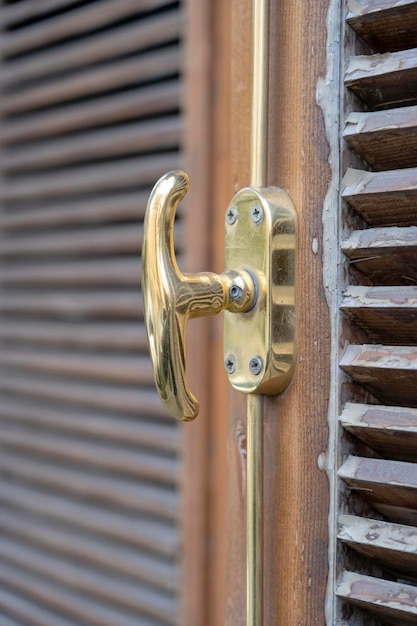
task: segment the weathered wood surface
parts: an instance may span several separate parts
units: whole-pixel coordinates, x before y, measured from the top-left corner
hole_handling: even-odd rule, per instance
[[[417,335],[417,286],[385,286],[381,287],[349,286],[344,293],[341,308],[345,315],[358,326],[365,331],[370,340],[382,343],[390,343],[412,345]]]
[[[372,458],[349,456],[338,471],[339,477],[353,490],[357,492],[389,520],[398,523],[415,526],[417,525],[417,465],[413,463]]]
[[[347,348],[340,361],[340,367],[345,371],[357,382],[361,384],[380,400],[388,404],[417,407],[417,346],[353,345]]]
[[[417,168],[409,168],[398,170],[390,170],[382,172],[371,172],[349,168],[343,179],[344,188],[342,194],[343,199],[357,211],[361,214],[365,221],[374,226],[408,226],[417,224]]]
[[[414,0],[367,0],[348,0],[347,22],[366,43],[376,52],[394,51],[417,46],[417,6]]]
[[[353,403],[347,403],[344,408],[339,418],[341,425],[350,432],[366,443],[383,457],[404,461],[417,462],[417,410],[410,408],[394,407]]]
[[[397,576],[406,577],[414,581],[417,579],[417,529],[413,527],[367,518],[349,515],[338,515],[338,539],[342,542],[367,559],[373,559],[388,571]]]
[[[367,104],[371,110],[381,109],[417,104],[417,48],[412,49],[389,53],[351,57],[345,75],[345,85]]]
[[[337,595],[347,601],[368,611],[383,622],[395,626],[415,625],[417,617],[417,594],[414,586],[380,579],[345,571],[337,587]]]
[[[353,231],[347,240],[342,243],[342,249],[352,265],[369,279],[373,284],[386,285],[417,285],[417,227],[411,226],[409,227],[383,227]]]
[[[26,56],[20,57],[7,63],[2,74],[2,88],[15,87],[25,81],[42,79],[49,75],[58,75],[66,70],[71,70],[96,63],[112,60],[116,57],[140,52],[148,48],[165,45],[176,40],[180,36],[181,16],[177,9],[163,13],[158,16],[127,24],[91,36],[85,40],[78,40],[59,46],[52,55],[50,49]]]
[[[417,166],[417,106],[411,106],[387,111],[365,112],[353,112],[347,118],[343,134],[344,138],[352,149],[357,153],[370,165],[373,170],[386,170],[400,168],[409,168]]]

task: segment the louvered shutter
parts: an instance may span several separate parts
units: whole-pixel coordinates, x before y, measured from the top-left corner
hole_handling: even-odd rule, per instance
[[[160,175],[181,165],[182,125],[181,104],[181,37],[182,9],[178,3],[161,0],[24,0],[3,3],[0,9],[1,37],[0,80],[1,84],[0,237],[1,280],[0,317],[1,364],[0,391],[0,626],[161,626],[178,624],[180,472],[180,433],[175,422],[166,416],[155,393],[143,322],[140,292],[140,257],[143,215],[150,187]],[[182,250],[180,229],[176,244]]]
[[[405,625],[417,623],[417,446],[417,191],[417,1],[376,0],[355,2],[348,2],[347,33],[362,55],[347,53],[345,79],[348,108],[343,136],[349,147],[345,161],[350,162],[343,183],[345,229],[342,247],[346,261],[348,281],[341,307],[346,320],[344,335],[350,340],[339,364],[347,374],[343,395],[349,400],[344,406],[340,421],[345,433],[342,443],[343,460],[338,474],[346,487],[340,502],[338,529],[341,568],[337,592],[343,603],[340,623],[368,624],[366,615],[372,616],[375,624]]]

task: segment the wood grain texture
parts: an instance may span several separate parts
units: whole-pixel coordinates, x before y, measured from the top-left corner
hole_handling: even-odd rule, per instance
[[[414,0],[395,0],[366,0],[359,3],[355,0],[349,0],[348,5],[347,22],[356,32],[375,52],[394,51],[409,48],[417,47],[417,7]]]
[[[317,237],[319,251],[322,245],[322,207],[330,177],[327,140],[322,115],[316,103],[317,81],[326,68],[326,39],[323,35],[328,2],[272,3],[271,8],[271,54],[268,183],[282,186],[289,191],[299,213],[300,244],[298,298],[298,361],[296,375],[290,387],[280,398],[266,399],[264,453],[265,498],[264,525],[266,551],[264,555],[264,619],[267,624],[305,624],[308,615],[309,624],[323,624],[327,573],[327,553],[328,483],[325,473],[318,468],[317,459],[327,447],[327,407],[329,388],[329,319],[323,284],[321,256],[312,253],[312,238]],[[230,496],[229,509],[233,527],[229,533],[229,580],[234,582],[229,601],[228,625],[244,624],[244,563],[245,405],[233,395],[229,436],[230,462]],[[234,53],[232,138],[233,154],[232,179],[237,189],[248,183],[249,164],[250,78],[249,74],[250,60],[246,34],[250,32],[250,3],[234,2]]]

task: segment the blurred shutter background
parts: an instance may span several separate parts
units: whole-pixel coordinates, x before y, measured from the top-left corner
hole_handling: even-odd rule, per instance
[[[22,0],[2,2],[0,10],[1,89],[0,234],[0,361],[0,626],[162,626],[178,624],[180,472],[180,432],[176,422],[165,415],[155,392],[142,317],[140,290],[140,259],[143,218],[148,191],[160,175],[181,165],[182,123],[181,40],[182,10],[178,3],[159,0]],[[176,239],[181,255],[181,228]]]

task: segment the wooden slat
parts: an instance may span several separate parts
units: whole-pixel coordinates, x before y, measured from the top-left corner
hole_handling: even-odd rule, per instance
[[[67,227],[77,225],[85,226],[110,223],[113,227],[114,221],[139,220],[143,218],[149,194],[140,190],[135,190],[134,192],[100,195],[92,198],[70,199],[62,199],[56,204],[38,204],[34,201],[23,208],[14,206],[12,210],[7,212],[4,207],[0,217],[0,228],[4,231],[33,230],[39,228]]]
[[[395,626],[415,625],[417,613],[417,594],[414,586],[379,579],[351,572],[344,572],[336,590],[337,595],[352,604],[368,611],[383,622]]]
[[[158,85],[154,85],[137,89],[119,94],[104,96],[97,100],[68,105],[63,108],[51,111],[43,111],[9,119],[1,132],[0,141],[3,145],[8,145],[81,130],[86,130],[108,124],[127,121],[132,119],[137,120],[144,116],[154,116],[177,111],[180,106],[182,91],[178,81],[168,80]]]
[[[138,291],[117,290],[97,291],[35,290],[28,289],[23,292],[2,293],[0,300],[0,312],[7,315],[14,314],[33,316],[46,316],[52,318],[58,318],[69,321],[83,321],[87,319],[113,319],[118,320],[123,319],[140,320],[143,315],[143,305]]]
[[[52,168],[79,162],[112,158],[145,152],[152,153],[172,150],[178,147],[182,133],[180,118],[172,116],[152,122],[143,122],[127,124],[116,128],[62,138],[52,141],[37,143],[3,151],[0,161],[0,168],[6,173],[16,173],[22,170]]]
[[[347,22],[356,32],[376,52],[394,51],[417,46],[417,6],[415,0],[367,0],[348,0],[348,7]]]
[[[145,389],[121,388],[117,387],[109,388],[108,386],[90,383],[86,384],[80,382],[58,381],[48,378],[33,375],[25,377],[3,373],[0,379],[0,391],[16,394],[22,398],[40,399],[65,403],[70,407],[81,406],[113,412],[119,412],[145,418],[168,419],[167,415],[155,392]]]
[[[388,285],[417,285],[417,227],[393,227],[368,229],[352,232],[348,239],[342,243],[342,250],[356,269],[363,273],[373,284]]]
[[[0,348],[0,367],[17,370],[73,378],[79,378],[85,381],[94,380],[137,385],[153,386],[154,380],[152,365],[149,356],[133,356],[93,355],[81,352],[68,352],[63,350],[47,351],[41,349],[33,350],[20,347],[11,349]]]
[[[128,511],[158,516],[166,520],[176,520],[179,513],[179,506],[178,497],[174,489],[149,483],[106,476],[99,473],[88,473],[84,470],[63,468],[59,463],[51,463],[41,462],[26,458],[26,455],[11,454],[3,449],[0,460],[0,469],[10,477],[25,482],[26,486],[31,485],[56,491],[60,494],[64,493],[69,497],[85,499],[94,504],[123,508]]]
[[[175,623],[176,606],[175,599],[152,588],[143,586],[124,578],[120,579],[108,572],[104,572],[66,560],[54,557],[9,539],[5,540],[0,538],[0,558],[19,567],[25,567],[39,575],[75,590],[112,604],[118,605],[123,608],[158,619]]]
[[[82,470],[95,469],[104,473],[120,474],[141,480],[171,485],[175,485],[178,480],[178,464],[173,458],[169,458],[163,454],[156,454],[155,451],[150,452],[138,451],[117,445],[100,442],[86,442],[81,439],[63,438],[59,435],[52,435],[45,433],[38,434],[33,431],[28,432],[4,426],[0,436],[0,442],[10,452],[14,450],[28,458],[40,458],[46,461],[62,462]]]
[[[172,523],[159,519],[144,517],[142,513],[126,515],[122,512],[96,506],[89,502],[75,500],[68,494],[59,494],[41,491],[34,485],[26,487],[20,483],[2,481],[0,485],[0,500],[3,508],[11,506],[18,516],[23,517],[28,515],[40,522],[57,524],[79,530],[84,533],[91,534],[97,538],[101,538],[105,542],[116,542],[122,545],[127,545],[133,550],[144,549],[149,553],[153,553],[174,559],[178,556],[179,546],[179,538],[175,527]]]
[[[16,425],[20,428],[35,428],[39,431],[47,431],[51,433],[56,433],[63,437],[67,435],[89,439],[99,440],[103,442],[138,446],[142,449],[155,450],[161,452],[178,453],[180,449],[180,433],[176,422],[159,423],[140,420],[136,417],[132,419],[107,412],[76,411],[64,406],[37,402],[35,403],[16,398],[3,398],[0,407],[0,417],[2,421],[2,428],[6,429],[8,425]]]
[[[386,170],[398,168],[409,168],[417,166],[417,106],[412,106],[386,111],[378,111],[369,113],[357,112],[351,113],[347,118],[343,136],[351,148],[363,158],[370,165],[373,170]]]
[[[99,191],[109,191],[118,190],[128,187],[138,187],[152,184],[164,173],[179,168],[180,160],[177,153],[146,156],[109,163],[79,167],[75,167],[67,172],[57,172],[53,177],[49,174],[35,174],[18,177],[3,183],[0,192],[0,199],[4,201],[24,201],[40,199],[51,199],[78,194],[89,193]]]
[[[142,20],[91,36],[87,39],[62,45],[51,54],[50,50],[31,55],[8,62],[4,65],[2,73],[3,86],[10,87],[27,80],[38,80],[50,74],[55,74],[95,63],[101,62],[131,53],[137,53],[151,47],[163,46],[176,40],[180,34],[180,14],[177,9],[146,20]]]
[[[37,521],[32,518],[28,519],[9,511],[0,511],[0,526],[5,542],[10,538],[23,541],[35,546],[43,551],[78,560],[94,567],[102,568],[111,574],[115,573],[133,579],[144,582],[168,591],[177,591],[179,584],[178,573],[178,567],[174,564],[165,559],[161,559],[143,552],[134,552],[129,548],[102,542],[91,536],[86,537],[68,528],[64,529]]]
[[[338,475],[351,489],[356,491],[367,500],[383,515],[390,521],[413,526],[417,525],[417,464],[390,460],[349,456],[339,470]]]
[[[136,0],[103,0],[98,4],[84,6],[70,12],[47,19],[10,33],[3,34],[0,49],[3,57],[10,56],[62,40],[75,35],[79,36],[84,33],[107,26],[136,14],[155,9],[167,4],[167,0],[141,0],[140,8]]]
[[[417,48],[378,55],[351,57],[345,75],[345,85],[357,95],[373,110],[416,104],[417,100]]]
[[[37,0],[37,3],[29,2],[21,2],[7,5],[3,2],[0,23],[3,28],[16,23],[40,17],[51,12],[62,10],[71,6],[77,3],[77,0]]]
[[[417,287],[413,286],[405,287],[381,287],[349,286],[344,293],[341,309],[352,321],[365,331],[371,340],[382,343],[390,343],[411,345],[417,336]]]
[[[120,287],[135,286],[139,287],[140,282],[141,264],[136,256],[122,259],[104,259],[97,261],[88,260],[39,264],[19,263],[4,265],[0,274],[0,285],[7,285],[17,287],[55,286],[60,287],[69,286],[90,287],[116,286]],[[2,330],[0,328],[0,337]]]
[[[417,410],[411,408],[393,407],[374,405],[347,403],[339,419],[344,429],[352,433],[384,457],[402,461],[417,462]]]
[[[66,76],[40,84],[29,85],[27,89],[2,94],[0,110],[3,115],[13,115],[64,102],[108,92],[121,87],[132,86],[166,78],[171,78],[179,72],[180,64],[180,59],[177,45],[141,55],[136,58],[130,58],[112,62],[101,67],[82,70],[73,75]]]
[[[350,515],[338,515],[338,539],[366,558],[374,560],[385,569],[398,576],[402,576],[416,580],[417,576],[417,529],[413,527]]]
[[[30,321],[23,319],[2,319],[0,325],[0,340],[5,344],[24,345],[38,345],[54,347],[102,350],[142,353],[148,350],[148,342],[145,327],[141,322],[97,322],[73,323],[50,321],[46,322],[40,321]]]
[[[368,223],[375,226],[381,225],[388,226],[405,226],[417,224],[417,168],[408,168],[400,170],[391,170],[383,172],[369,172],[349,168],[343,180],[344,188],[342,195],[343,199],[363,216]]]
[[[31,626],[76,626],[76,623],[66,618],[53,613],[29,601],[21,596],[18,596],[7,591],[4,588],[0,590],[0,610],[1,614],[6,613],[19,620],[19,623],[7,618],[2,615],[0,623],[0,626],[20,626],[23,624],[31,624]]]
[[[68,588],[57,585],[55,581],[47,580],[16,567],[9,563],[6,565],[0,564],[0,581],[3,588],[10,589],[15,593],[23,594],[24,598],[33,601],[38,605],[42,605],[74,619],[83,621],[91,626],[138,626],[138,616],[127,611],[121,611],[108,604],[103,604],[94,599],[83,594],[81,595]],[[141,626],[165,626],[166,622],[164,624],[141,615]]]
[[[92,229],[82,229],[49,231],[45,234],[35,235],[26,234],[21,236],[10,236],[1,240],[0,257],[7,258],[34,256],[40,256],[45,259],[47,255],[78,255],[105,254],[109,255],[122,252],[126,253],[131,252],[139,253],[141,248],[143,232],[142,224],[106,227],[100,227]],[[140,265],[138,256],[137,266],[138,270],[138,278],[140,275]]]
[[[410,406],[417,407],[417,347],[412,346],[351,345],[346,350],[340,362],[340,367],[350,375],[354,380],[362,385],[380,400],[390,405]]]

